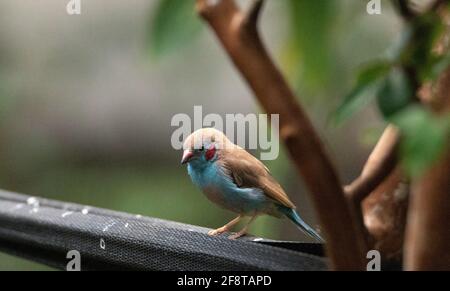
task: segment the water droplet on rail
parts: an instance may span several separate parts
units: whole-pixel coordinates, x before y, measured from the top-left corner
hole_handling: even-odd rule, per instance
[[[106,249],[106,244],[104,239],[102,237],[100,240],[100,248],[104,250]]]
[[[33,206],[35,205],[39,205],[39,200],[38,202],[37,198],[33,197],[31,197],[27,199],[27,204],[29,205],[33,205]]]
[[[138,214],[139,215],[135,215],[135,218],[139,219],[142,218],[142,215]]]
[[[39,205],[39,200],[37,198],[33,197],[29,197],[27,200],[27,204],[33,207],[32,208],[30,211],[30,213],[34,213],[38,212],[40,204]]]
[[[83,208],[81,212],[83,215],[87,215],[89,213],[89,209],[86,207],[87,208]]]
[[[60,216],[64,218],[74,213],[72,212],[74,211],[68,211],[66,212],[65,212]]]

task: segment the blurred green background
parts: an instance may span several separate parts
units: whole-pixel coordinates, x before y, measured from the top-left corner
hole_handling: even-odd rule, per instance
[[[178,113],[193,115],[193,105],[202,105],[204,113],[258,113],[260,109],[254,98],[207,27],[194,15],[194,0],[138,0],[82,1],[82,15],[70,16],[66,13],[67,0],[1,0],[0,6],[0,188],[13,191],[209,227],[219,227],[234,216],[210,203],[191,183],[184,167],[179,164],[181,153],[171,147],[170,138],[174,128],[170,126],[171,118]],[[384,127],[375,106],[369,106],[340,128],[328,124],[329,117],[353,83],[355,71],[365,62],[383,54],[403,28],[388,1],[382,1],[382,15],[369,15],[366,11],[367,1],[341,0],[268,0],[259,25],[266,44],[297,92],[323,138],[344,182],[348,182],[357,175],[371,147]],[[277,160],[266,163],[290,195],[307,221],[316,226],[313,210],[302,183],[283,151]],[[287,221],[261,216],[251,229],[252,234],[276,239],[309,240]],[[0,253],[0,270],[42,270],[46,267]],[[249,1],[238,1],[245,7]]]

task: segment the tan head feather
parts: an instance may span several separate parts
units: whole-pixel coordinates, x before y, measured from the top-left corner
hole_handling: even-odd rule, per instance
[[[183,145],[183,149],[200,149],[203,145],[208,144],[214,143],[217,149],[231,148],[235,145],[220,131],[213,128],[204,128],[197,130],[187,137]]]

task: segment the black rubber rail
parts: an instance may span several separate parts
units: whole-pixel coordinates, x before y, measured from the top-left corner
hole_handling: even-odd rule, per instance
[[[136,270],[225,271],[251,270],[256,271],[301,270],[326,270],[326,260],[321,256],[322,250],[321,245],[303,243],[274,241],[251,237],[233,241],[228,239],[226,235],[211,238],[206,234],[209,229],[185,224],[102,209],[23,195],[0,190],[0,251],[45,264],[64,271],[69,260],[65,257],[70,250],[77,250],[81,255],[81,270]]]

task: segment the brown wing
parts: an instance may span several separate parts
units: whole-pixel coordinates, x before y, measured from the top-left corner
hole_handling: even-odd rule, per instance
[[[273,177],[266,166],[260,161],[242,148],[237,147],[232,149],[223,149],[221,155],[220,159],[224,167],[229,173],[238,187],[243,188],[258,188],[263,190],[266,195],[281,204],[290,208],[295,208],[295,205],[291,201],[278,182]]]

